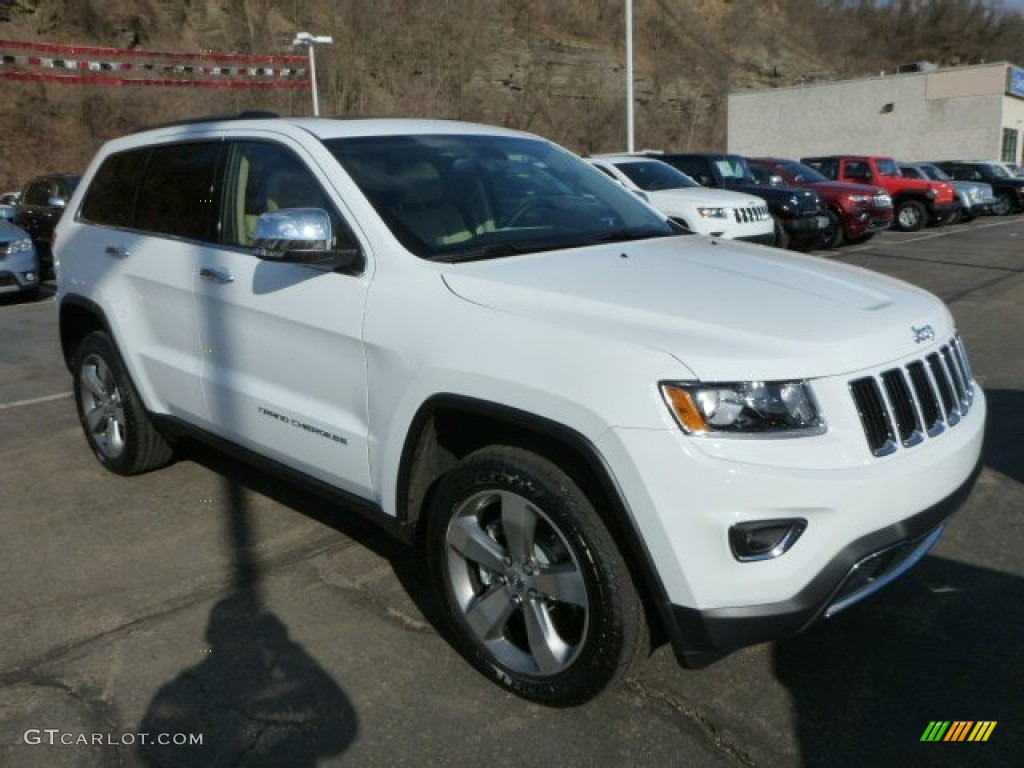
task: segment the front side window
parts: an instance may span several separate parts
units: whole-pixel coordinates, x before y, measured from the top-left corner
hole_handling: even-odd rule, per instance
[[[158,146],[153,151],[139,191],[137,226],[149,232],[199,240],[211,240],[214,219],[212,192],[221,142],[198,143]]]
[[[225,170],[221,223],[221,243],[247,247],[252,245],[256,221],[261,214],[291,208],[315,208],[327,211],[331,219],[335,249],[354,247],[354,239],[319,182],[300,158],[287,148],[270,142],[256,141],[238,141],[231,144]]]
[[[466,135],[400,135],[335,139],[325,143],[400,242],[412,253],[427,259],[466,260],[585,245],[603,241],[674,235],[671,226],[631,193],[576,156],[548,142],[526,137]]]

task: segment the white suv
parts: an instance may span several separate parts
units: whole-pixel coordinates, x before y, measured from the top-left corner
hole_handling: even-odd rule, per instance
[[[772,245],[776,243],[774,220],[764,199],[756,196],[725,190],[704,187],[679,170],[660,160],[632,155],[600,155],[586,159],[590,163],[651,204],[656,209],[692,233]]]
[[[976,477],[986,406],[946,306],[921,289],[869,272],[758,246],[684,236],[637,197],[564,149],[535,136],[498,128],[447,121],[286,119],[242,115],[155,128],[107,143],[93,160],[56,231],[60,334],[85,435],[99,462],[120,475],[138,473],[170,462],[174,435],[195,435],[272,467],[339,501],[338,514],[366,513],[412,544],[424,542],[451,638],[487,676],[524,697],[551,704],[582,703],[625,674],[648,652],[650,628],[671,641],[681,661],[696,662],[744,645],[792,634],[856,601],[901,573],[928,550]]]

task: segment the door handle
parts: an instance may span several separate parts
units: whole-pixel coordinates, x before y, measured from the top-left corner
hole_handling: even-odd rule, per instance
[[[200,269],[199,274],[201,278],[223,284],[234,282],[234,276],[227,270],[216,268],[204,267]]]
[[[117,258],[124,258],[130,255],[128,248],[124,246],[120,246],[108,245],[104,250],[105,255]]]

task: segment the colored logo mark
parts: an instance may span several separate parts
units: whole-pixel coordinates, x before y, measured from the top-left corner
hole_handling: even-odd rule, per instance
[[[997,721],[930,721],[921,737],[920,741],[987,741],[996,726]]]

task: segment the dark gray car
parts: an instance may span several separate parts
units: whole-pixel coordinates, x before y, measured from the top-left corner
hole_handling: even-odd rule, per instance
[[[51,174],[34,178],[27,183],[16,208],[15,224],[25,230],[31,238],[39,257],[43,278],[52,273],[52,241],[53,231],[67,203],[78,184],[81,177],[67,174]]]

